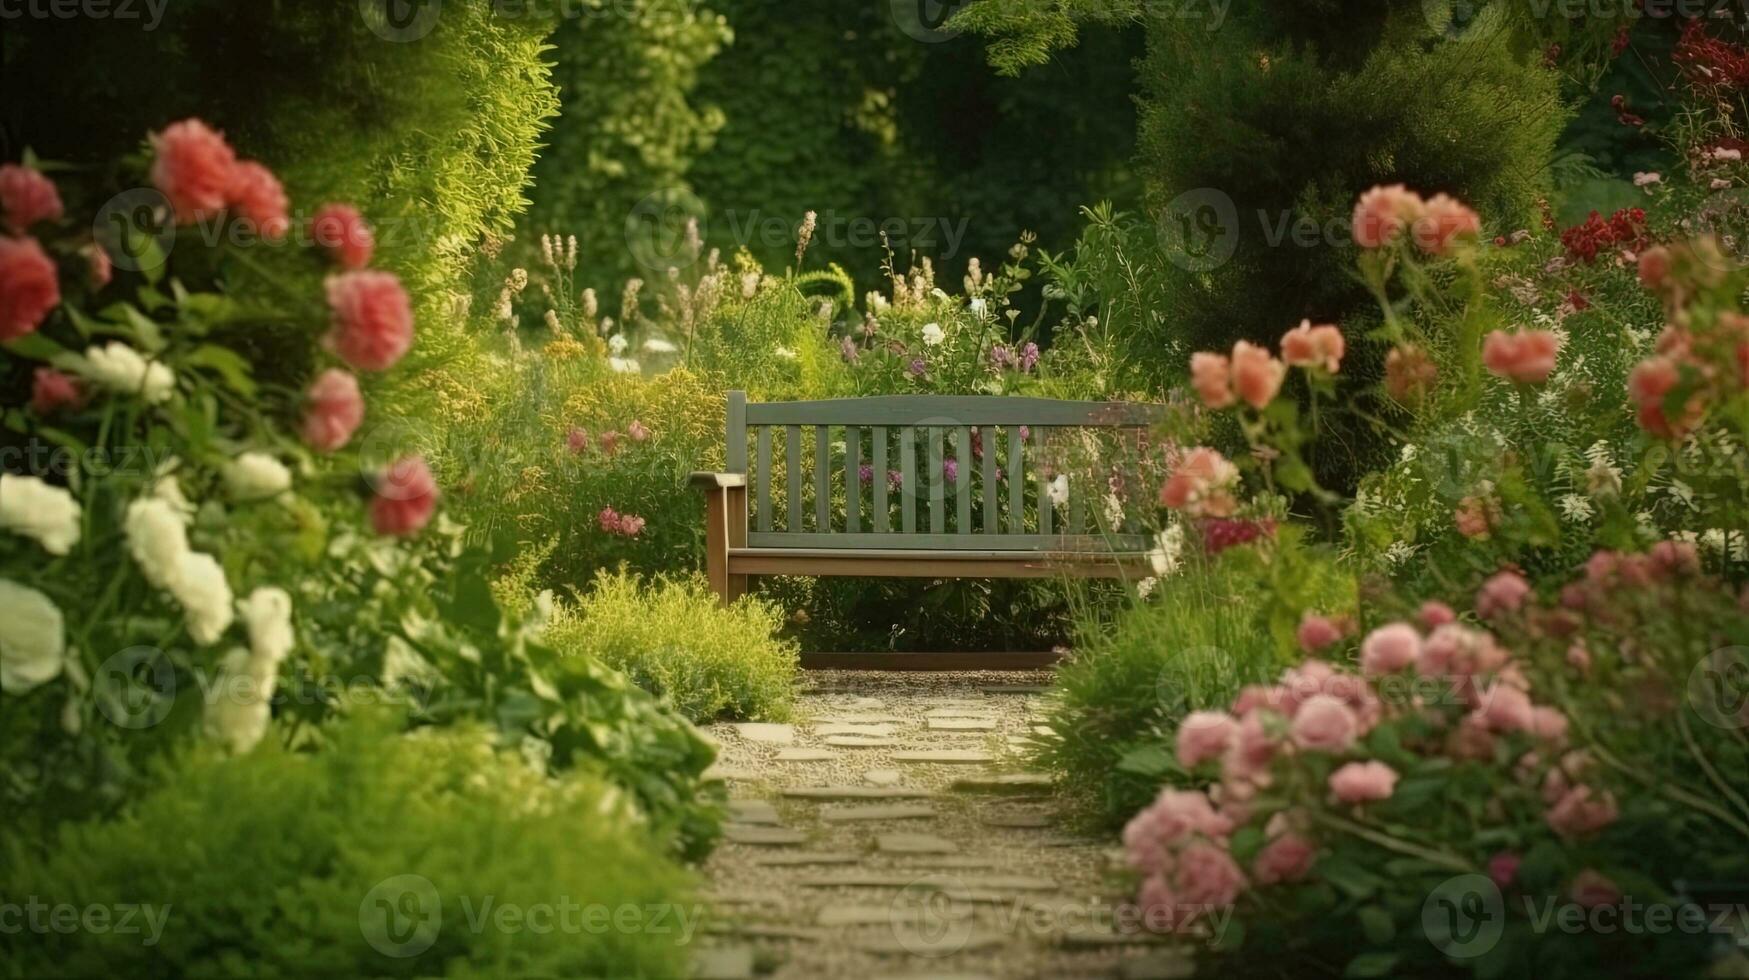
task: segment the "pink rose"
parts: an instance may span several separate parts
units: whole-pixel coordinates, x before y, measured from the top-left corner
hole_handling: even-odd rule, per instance
[[[0,209],[4,210],[6,226],[16,235],[24,235],[31,226],[41,221],[57,221],[63,216],[63,205],[56,186],[36,169],[8,163],[0,168]]]
[[[1418,617],[1424,629],[1431,631],[1443,625],[1456,621],[1456,615],[1449,605],[1441,602],[1431,600],[1422,604],[1419,610]]]
[[[1476,612],[1485,620],[1520,611],[1531,592],[1528,582],[1516,571],[1506,570],[1497,573],[1486,580],[1476,596]]]
[[[352,374],[337,368],[330,368],[319,374],[307,391],[302,433],[303,440],[319,453],[331,453],[346,445],[363,420],[365,407],[357,380]]]
[[[1655,246],[1640,253],[1637,265],[1639,278],[1643,285],[1652,289],[1661,288],[1669,275],[1671,259],[1668,249],[1663,246]]]
[[[1665,540],[1654,543],[1647,553],[1649,560],[1661,577],[1683,577],[1697,575],[1701,569],[1701,563],[1697,547],[1692,542]]]
[[[1533,721],[1533,707],[1527,694],[1518,687],[1502,682],[1497,682],[1487,688],[1482,694],[1474,715],[1478,724],[1493,733],[1501,734],[1529,730]]]
[[[46,317],[61,301],[55,265],[34,238],[17,239],[0,236],[0,342],[12,341],[36,331]]]
[[[1510,852],[1499,852],[1490,858],[1487,867],[1488,875],[1495,885],[1503,890],[1509,888],[1516,880],[1522,859],[1520,855]]]
[[[1237,737],[1239,724],[1231,715],[1216,711],[1196,711],[1185,717],[1177,731],[1176,746],[1178,762],[1186,769],[1192,769],[1205,761],[1222,757]]]
[[[1453,519],[1456,529],[1465,537],[1474,540],[1485,539],[1490,535],[1494,521],[1494,507],[1490,501],[1482,497],[1472,495],[1461,499],[1454,511]]]
[[[1546,706],[1533,707],[1527,730],[1538,738],[1558,744],[1564,742],[1570,724],[1568,718],[1558,709]]]
[[[1620,904],[1623,896],[1621,890],[1611,879],[1592,869],[1585,869],[1578,873],[1570,884],[1568,894],[1571,901],[1585,908],[1612,907]]]
[[[1380,801],[1390,798],[1400,776],[1387,765],[1376,761],[1346,763],[1333,772],[1328,781],[1329,788],[1340,802],[1350,804]]]
[[[355,207],[343,203],[328,203],[319,208],[311,218],[310,233],[314,244],[325,251],[344,268],[356,270],[368,266],[374,251],[374,231]]]
[[[425,461],[419,456],[409,456],[396,461],[384,471],[378,483],[376,495],[370,505],[370,517],[376,533],[386,535],[409,536],[418,532],[428,523],[436,508],[439,492],[435,481]]]
[[[639,421],[634,418],[629,424],[626,432],[627,436],[635,442],[643,442],[648,440],[651,434],[650,430]]]
[[[1588,836],[1613,824],[1619,815],[1617,804],[1612,794],[1606,791],[1594,793],[1589,786],[1581,784],[1572,787],[1556,802],[1546,815],[1547,824],[1562,838],[1576,838]],[[1551,770],[1551,776],[1558,770]]]
[[[1260,885],[1300,882],[1309,874],[1316,855],[1316,847],[1311,841],[1291,831],[1287,831],[1271,840],[1261,848],[1253,861],[1252,871],[1254,880]]]
[[[604,455],[612,456],[616,453],[620,436],[619,432],[610,430],[599,434],[598,439],[599,447]]]
[[[1681,383],[1681,371],[1675,358],[1659,355],[1641,362],[1631,370],[1627,383],[1629,396],[1637,408],[1636,418],[1641,427],[1651,434],[1663,438],[1680,438],[1697,425],[1704,414],[1704,406],[1697,393],[1686,401],[1678,418],[1671,419],[1665,409],[1667,397]]]
[[[1532,384],[1545,382],[1554,369],[1561,342],[1551,331],[1529,330],[1511,333],[1495,329],[1484,339],[1483,362],[1492,373],[1518,383]]]
[[[1233,826],[1229,818],[1216,812],[1207,796],[1200,792],[1167,788],[1162,791],[1150,808],[1156,832],[1169,844],[1178,843],[1193,835],[1222,839],[1231,833]]]
[[[1291,732],[1294,742],[1304,749],[1339,753],[1351,747],[1358,733],[1359,721],[1352,709],[1341,700],[1328,694],[1319,694],[1311,697],[1302,704],[1293,719]]]
[[[243,225],[271,242],[283,239],[290,225],[288,198],[280,182],[266,166],[254,161],[242,161],[232,168],[225,192],[227,206],[242,219]]]
[[[198,119],[189,119],[173,124],[150,139],[156,153],[150,176],[153,183],[166,197],[175,213],[177,224],[190,224],[204,220],[225,207],[233,169],[236,164],[235,154],[223,137]]]
[[[1239,725],[1222,765],[1223,779],[1230,781],[1255,781],[1266,778],[1269,767],[1278,749],[1277,738],[1271,735],[1266,725],[1263,710],[1252,710],[1241,716]]]
[[[1307,611],[1303,616],[1296,634],[1297,641],[1302,650],[1309,653],[1315,653],[1341,640],[1344,633],[1336,623],[1327,617]]]
[[[1426,201],[1423,214],[1414,222],[1412,235],[1416,245],[1424,252],[1436,256],[1448,256],[1457,242],[1476,239],[1480,231],[1480,220],[1474,211],[1455,199],[1440,192]]]
[[[1285,376],[1286,365],[1272,357],[1265,348],[1240,340],[1234,346],[1231,358],[1235,390],[1239,397],[1256,410],[1262,410],[1276,397]]]
[[[1192,355],[1190,363],[1192,385],[1205,405],[1210,409],[1219,410],[1231,406],[1235,400],[1231,384],[1231,365],[1229,359],[1222,355],[1205,352],[1197,352]]]
[[[77,379],[52,368],[40,367],[34,371],[30,406],[33,412],[45,417],[53,414],[62,408],[78,408],[83,404],[85,395]]]
[[[356,271],[329,277],[325,285],[334,323],[325,341],[349,364],[360,370],[381,371],[392,367],[410,349],[413,339],[413,319],[409,297],[395,275],[378,271]]]
[[[1395,673],[1417,661],[1421,651],[1421,636],[1413,627],[1406,623],[1397,622],[1383,626],[1370,633],[1362,643],[1360,662],[1363,672],[1369,675],[1377,675]]]
[[[1245,876],[1224,846],[1205,840],[1199,840],[1191,843],[1179,853],[1176,868],[1172,878],[1175,893],[1181,905],[1195,907],[1200,912],[1212,907],[1227,907],[1234,903],[1247,884]]]
[[[1345,350],[1345,337],[1337,326],[1326,324],[1313,326],[1308,318],[1284,335],[1281,342],[1282,360],[1289,366],[1320,370],[1330,374],[1338,373]]]
[[[1363,193],[1358,200],[1353,215],[1352,226],[1355,242],[1362,248],[1377,248],[1395,241],[1424,213],[1425,206],[1420,197],[1401,184],[1377,186]]]
[[[572,427],[567,433],[566,440],[569,450],[574,454],[580,454],[587,451],[590,445],[590,437],[586,430],[579,427]]]
[[[1217,451],[1206,447],[1199,447],[1188,452],[1162,487],[1160,501],[1165,507],[1184,511],[1192,517],[1229,517],[1236,511],[1238,504],[1232,492],[1240,480],[1237,468]]]
[[[1170,933],[1185,927],[1188,923],[1179,908],[1179,900],[1163,877],[1163,871],[1144,878],[1138,890],[1137,901],[1145,928],[1155,932]]]

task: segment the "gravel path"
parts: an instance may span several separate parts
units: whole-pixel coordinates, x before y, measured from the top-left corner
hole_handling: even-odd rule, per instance
[[[722,749],[714,773],[727,781],[735,810],[724,841],[705,866],[713,917],[697,975],[724,980],[761,976],[799,980],[922,980],[926,978],[1110,978],[1126,980],[1190,975],[1189,961],[1176,949],[1125,926],[1123,880],[1113,874],[1116,841],[1075,836],[1041,775],[1020,770],[1024,747],[1043,708],[1049,672],[882,673],[818,672],[809,675],[794,725],[718,724],[708,730]]]

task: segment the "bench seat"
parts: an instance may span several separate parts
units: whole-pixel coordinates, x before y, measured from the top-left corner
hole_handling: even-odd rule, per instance
[[[944,550],[903,549],[761,548],[728,548],[727,567],[729,575],[777,575],[952,578],[1051,578],[1065,575],[1101,578],[1141,578],[1153,574],[1147,553]]]

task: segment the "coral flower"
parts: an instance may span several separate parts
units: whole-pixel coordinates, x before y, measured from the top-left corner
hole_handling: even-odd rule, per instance
[[[1424,214],[1425,205],[1419,196],[1401,184],[1374,187],[1360,196],[1354,209],[1352,226],[1355,243],[1363,248],[1377,248],[1395,241]]]
[[[1425,351],[1413,344],[1391,349],[1386,358],[1386,389],[1393,399],[1402,404],[1409,405],[1418,402],[1431,391],[1438,375],[1437,367]]]
[[[1229,359],[1222,355],[1206,352],[1199,352],[1192,355],[1190,362],[1193,387],[1208,408],[1218,410],[1231,406],[1235,400],[1231,384],[1231,365]]]
[[[16,239],[0,236],[0,342],[11,341],[36,331],[45,317],[61,302],[55,265],[35,239]]]
[[[1339,801],[1350,804],[1382,801],[1390,797],[1399,778],[1398,773],[1385,764],[1375,761],[1346,763],[1332,773],[1328,781],[1331,791]]]
[[[1289,366],[1322,370],[1331,374],[1337,373],[1345,351],[1345,339],[1339,328],[1331,324],[1312,325],[1309,320],[1303,320],[1300,325],[1284,334],[1281,342],[1282,358]]]
[[[326,282],[327,297],[333,316],[333,326],[325,342],[351,365],[361,370],[381,371],[393,366],[410,348],[413,338],[413,319],[409,297],[395,275],[378,271],[358,271],[332,276]]]
[[[173,124],[150,138],[156,154],[150,175],[153,183],[166,197],[174,211],[178,225],[201,221],[225,208],[236,158],[234,152],[223,136],[198,119],[189,119]]]
[[[1498,330],[1489,333],[1484,342],[1483,362],[1492,373],[1519,383],[1533,384],[1545,382],[1554,370],[1561,343],[1558,337],[1549,331],[1529,330],[1513,334]]]
[[[1259,410],[1265,408],[1277,396],[1286,372],[1286,365],[1269,354],[1265,348],[1240,340],[1234,346],[1231,360],[1234,380],[1234,389],[1238,396],[1253,408]]]
[[[355,207],[342,203],[328,203],[318,209],[311,219],[310,232],[313,241],[343,267],[349,269],[361,269],[368,265],[374,252],[374,232]]]
[[[1414,223],[1412,234],[1416,246],[1430,255],[1442,257],[1450,255],[1457,242],[1472,241],[1480,234],[1480,219],[1472,209],[1446,194],[1440,193],[1426,201],[1424,212]]]
[[[1681,415],[1674,419],[1670,418],[1665,407],[1668,395],[1681,383],[1681,372],[1675,359],[1668,356],[1655,356],[1636,365],[1629,375],[1627,386],[1629,395],[1636,405],[1638,423],[1648,432],[1662,438],[1681,438],[1696,426],[1704,413],[1704,407],[1697,395],[1690,397],[1685,404]]]
[[[1237,502],[1232,493],[1239,479],[1238,469],[1217,451],[1203,446],[1189,452],[1163,486],[1160,495],[1161,504],[1166,507],[1184,511],[1192,516],[1227,517],[1237,510]]]
[[[34,371],[30,407],[37,415],[48,416],[64,407],[76,408],[82,405],[85,395],[77,379],[52,368],[40,367]]]
[[[42,221],[54,221],[60,219],[63,213],[62,201],[54,184],[36,169],[9,164],[0,167],[0,207],[4,212],[5,225],[15,234],[24,235],[32,225]]]
[[[243,225],[270,241],[282,241],[290,225],[288,214],[289,202],[281,183],[267,167],[255,161],[243,161],[232,168],[225,192],[227,206],[241,217]]]
[[[327,453],[336,451],[347,443],[363,420],[365,408],[357,380],[352,374],[337,368],[331,368],[322,372],[308,388],[302,431],[303,440],[318,452]]]
[[[428,523],[436,508],[439,493],[435,480],[423,458],[419,456],[409,456],[396,461],[383,472],[377,486],[377,493],[369,508],[372,525],[377,533],[385,535],[408,536],[416,533]]]

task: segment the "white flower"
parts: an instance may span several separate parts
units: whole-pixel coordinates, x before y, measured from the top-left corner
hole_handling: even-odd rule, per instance
[[[197,644],[204,646],[213,644],[233,622],[233,596],[221,566],[211,555],[190,551],[181,556],[166,586],[184,609],[189,634]]]
[[[175,386],[175,376],[167,366],[156,362],[149,362],[131,347],[119,342],[111,342],[103,347],[94,346],[87,349],[82,360],[71,366],[76,372],[101,385],[119,393],[138,395],[152,405],[169,400]]]
[[[289,469],[272,456],[259,452],[247,452],[238,456],[224,467],[223,476],[230,496],[236,501],[245,502],[272,498],[290,488],[292,478]]]
[[[877,313],[886,311],[889,307],[889,302],[884,295],[876,291],[871,291],[866,294],[865,302],[868,308]]]
[[[941,344],[946,337],[940,323],[932,322],[921,327],[921,335],[924,345],[935,346]]]
[[[63,614],[46,595],[34,589],[5,580],[0,580],[0,621],[5,625],[0,631],[0,689],[12,695],[21,695],[58,676],[66,663]]]
[[[972,313],[979,315],[983,314],[986,307],[986,303],[984,299],[980,297],[975,297],[969,301],[968,307]]]
[[[1067,474],[1060,474],[1048,484],[1047,493],[1048,498],[1053,505],[1061,507],[1067,503],[1069,496],[1069,483]]]
[[[1413,557],[1416,549],[1406,541],[1398,540],[1387,549],[1383,556],[1387,563],[1393,565],[1401,565]]]
[[[1593,517],[1594,511],[1590,500],[1581,494],[1567,494],[1558,499],[1558,504],[1567,519],[1577,523],[1586,523]]]
[[[66,555],[80,538],[82,513],[80,505],[66,489],[48,485],[38,477],[7,474],[0,474],[0,527],[35,540],[51,555]]]
[[[616,333],[608,339],[608,346],[610,353],[616,357],[624,353],[628,346],[628,342],[624,335]]]
[[[751,298],[756,295],[761,283],[760,273],[748,272],[741,275],[741,295],[745,298]]]
[[[1157,579],[1153,577],[1146,577],[1137,581],[1136,586],[1138,598],[1145,600],[1153,593],[1157,585]]]
[[[1184,537],[1182,525],[1174,523],[1156,537],[1156,546],[1148,555],[1149,562],[1157,577],[1169,576],[1179,569]]]
[[[1661,175],[1657,172],[1636,172],[1633,178],[1633,182],[1636,187],[1645,187],[1662,181]]]
[[[156,481],[151,491],[152,496],[168,504],[187,519],[195,513],[196,508],[187,498],[174,475],[167,474]]]
[[[642,345],[642,350],[648,353],[665,354],[670,354],[678,352],[679,348],[674,344],[666,340],[658,338],[648,338]]]
[[[609,357],[608,362],[610,369],[616,373],[634,374],[641,373],[641,364],[635,359],[616,357]]]
[[[1105,511],[1104,515],[1106,519],[1108,527],[1115,530],[1121,528],[1124,523],[1124,512],[1122,502],[1116,494],[1108,494],[1104,503]]]
[[[295,644],[295,637],[291,623],[292,601],[288,593],[278,587],[259,587],[252,592],[249,597],[236,603],[237,611],[249,634],[252,654],[257,658],[276,665],[289,653]]]
[[[189,552],[184,515],[176,506],[156,496],[137,499],[129,505],[124,522],[124,528],[130,552],[148,581],[158,588],[168,588],[181,560]]]
[[[258,659],[247,650],[237,646],[223,658],[218,676],[207,692],[203,728],[207,736],[223,743],[234,753],[247,753],[266,735],[270,721],[270,703],[276,679],[274,672],[262,673]]]

